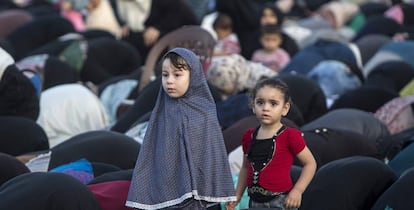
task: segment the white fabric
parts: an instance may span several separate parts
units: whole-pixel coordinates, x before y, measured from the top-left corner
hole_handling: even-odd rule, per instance
[[[4,72],[8,66],[15,63],[14,59],[10,56],[10,54],[5,51],[5,50],[0,47],[0,79],[1,79]]]
[[[126,135],[132,138],[138,142],[138,143],[143,144],[143,142],[148,125],[148,121],[138,124],[127,131],[125,134]]]
[[[320,10],[321,11],[323,10],[330,11],[334,17],[335,23],[334,27],[337,29],[344,27],[347,22],[359,11],[359,7],[356,4],[348,2],[332,1],[323,5]]]
[[[306,40],[306,38],[312,34],[312,32],[310,29],[297,25],[288,25],[290,26],[283,27],[283,32],[284,32],[290,37],[295,40],[295,41],[298,45],[300,49],[302,49],[304,48],[304,44]]]
[[[117,2],[118,6],[118,11],[121,18],[131,30],[136,32],[139,31],[144,31],[145,28],[144,23],[149,15],[150,13],[151,6],[152,0],[120,0]]]
[[[231,173],[234,175],[235,174],[239,174],[240,171],[242,166],[243,160],[243,151],[242,146],[239,146],[231,152],[230,152],[228,156]]]
[[[98,29],[107,31],[113,34],[115,37],[120,38],[122,32],[121,27],[116,19],[115,15],[108,0],[100,0],[100,2],[97,7],[88,13],[86,20],[86,28],[89,29]]]
[[[354,53],[357,65],[360,69],[363,69],[362,56],[360,51],[358,47],[355,43],[349,43],[348,45],[352,52]]]
[[[60,143],[76,135],[89,131],[104,129],[108,124],[107,116],[105,110],[98,97],[85,87],[79,84],[62,84],[43,91],[40,97],[40,113],[37,122],[45,131],[49,140],[49,144],[51,148]]]
[[[51,157],[51,151],[47,152],[49,153],[41,154],[32,159],[28,162],[25,164],[31,172],[47,172],[48,170]]]
[[[216,41],[217,39],[217,35],[212,26],[214,21],[217,17],[218,16],[218,12],[214,12],[204,16],[201,23],[201,27],[209,32],[213,36]]]

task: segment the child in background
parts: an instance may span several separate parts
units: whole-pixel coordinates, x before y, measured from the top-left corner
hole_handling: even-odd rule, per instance
[[[280,72],[287,64],[290,60],[290,56],[284,49],[280,48],[282,41],[282,36],[280,27],[276,25],[272,24],[262,25],[261,32],[260,41],[263,48],[259,49],[254,52],[251,60],[254,62],[258,62],[270,68],[276,72]]]
[[[219,13],[217,17],[213,23],[213,28],[217,35],[217,42],[214,51],[214,56],[220,56],[234,54],[239,54],[241,50],[240,47],[239,41],[236,35],[233,31],[233,25],[231,17],[228,15],[223,13]]]
[[[127,200],[126,206],[141,209],[157,209],[172,208],[193,210],[205,209],[210,205],[220,202],[236,201],[234,188],[221,129],[217,119],[216,106],[206,81],[200,60],[192,51],[182,48],[174,48],[164,56],[162,66],[162,86],[159,92],[156,104],[152,112],[136,164]]]
[[[277,6],[274,2],[267,2],[269,3],[265,3],[263,7],[260,19],[260,25],[274,24],[275,25],[282,26],[284,22],[284,14]]]
[[[236,206],[245,190],[248,186],[248,194],[250,198],[249,207],[256,208],[298,209],[301,205],[302,195],[315,174],[316,168],[316,163],[312,154],[306,145],[300,131],[294,128],[287,127],[281,123],[281,118],[287,114],[290,108],[290,97],[288,87],[285,83],[277,79],[266,79],[259,82],[251,94],[252,106],[253,111],[260,122],[260,126],[256,128],[247,130],[243,136],[242,140],[243,154],[244,152],[243,164],[239,174],[238,182],[236,190],[237,201],[226,203],[226,209],[232,209]],[[303,164],[301,175],[295,184],[293,184],[290,175],[291,167],[295,157]]]
[[[76,31],[83,31],[86,29],[84,17],[85,13],[86,13],[89,2],[90,1],[82,0],[64,0],[60,1],[60,7],[61,15],[72,23]]]

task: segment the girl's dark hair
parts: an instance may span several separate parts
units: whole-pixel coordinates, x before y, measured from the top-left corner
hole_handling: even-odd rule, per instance
[[[186,62],[184,58],[183,58],[179,55],[177,53],[171,52],[166,55],[165,54],[164,60],[168,58],[169,60],[170,58],[171,63],[174,67],[178,69],[189,70],[191,69],[187,62]]]
[[[250,96],[250,100],[251,104],[253,104],[256,97],[257,92],[262,88],[266,86],[277,89],[284,95],[284,101],[287,102],[291,102],[291,100],[289,88],[287,84],[281,80],[276,78],[267,78],[260,80],[256,85],[251,91]]]
[[[213,25],[213,29],[233,29],[233,25],[232,18],[228,15],[224,13],[219,13],[219,14],[215,20],[214,19]]]

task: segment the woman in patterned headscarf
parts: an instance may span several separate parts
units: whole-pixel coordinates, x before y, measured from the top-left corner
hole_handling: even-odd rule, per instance
[[[236,200],[234,188],[221,129],[218,122],[215,103],[209,89],[198,57],[192,52],[183,48],[174,48],[165,55],[162,68],[162,86],[159,92],[157,101],[152,113],[134,171],[126,205],[130,207],[142,209],[160,209],[168,207],[183,209],[206,209],[209,203],[232,201]]]

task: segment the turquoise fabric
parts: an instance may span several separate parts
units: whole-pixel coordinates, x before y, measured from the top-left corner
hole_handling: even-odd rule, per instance
[[[48,171],[51,172],[58,172],[68,174],[82,182],[84,184],[86,184],[94,178],[93,169],[91,163],[87,160],[83,158],[82,159],[63,165],[57,167],[50,170]]]
[[[249,208],[248,203],[249,205],[249,198],[247,192],[247,190],[245,190],[241,199],[237,206],[236,205],[235,210],[240,210]],[[238,174],[233,174],[232,177],[235,188],[237,186],[238,178]],[[224,210],[225,210],[225,203],[221,203],[221,209]]]

